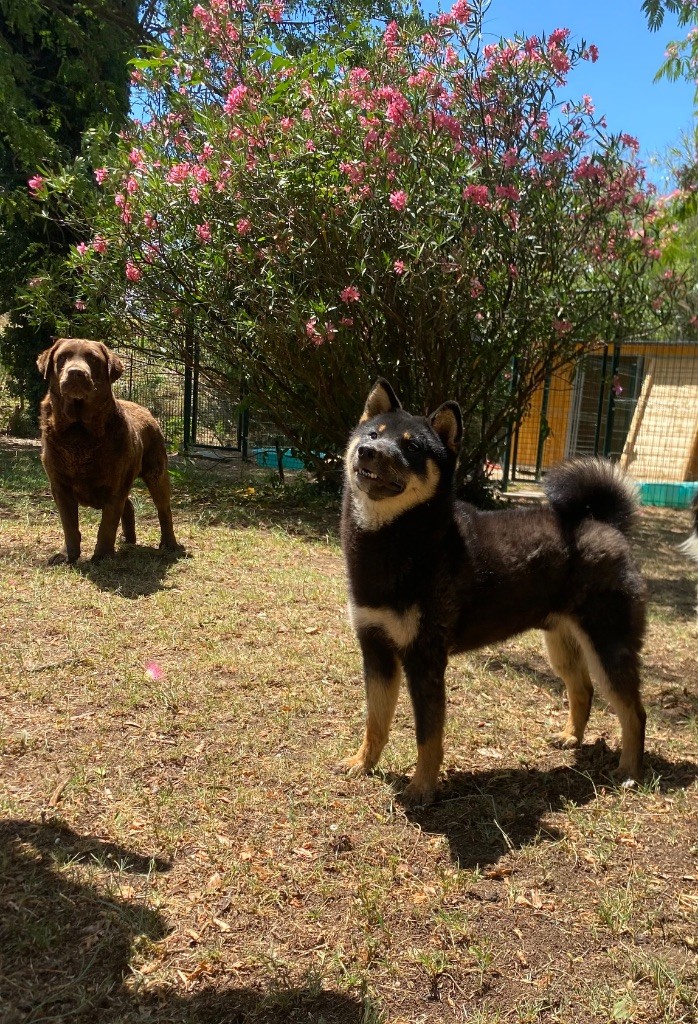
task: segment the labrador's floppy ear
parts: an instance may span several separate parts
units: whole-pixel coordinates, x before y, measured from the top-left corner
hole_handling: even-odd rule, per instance
[[[391,385],[383,378],[378,378],[367,398],[363,413],[359,422],[363,423],[376,416],[403,408],[400,403]]]
[[[456,454],[459,450],[463,434],[462,415],[459,405],[453,401],[448,401],[437,408],[429,418],[429,423],[437,434],[446,445],[450,449]]]
[[[100,346],[104,352],[107,359],[109,381],[113,383],[123,374],[124,368],[121,359],[102,342],[100,342]]]
[[[54,352],[57,346],[63,339],[57,339],[52,345],[41,352],[37,358],[36,364],[44,379],[48,379],[53,370],[53,358]]]

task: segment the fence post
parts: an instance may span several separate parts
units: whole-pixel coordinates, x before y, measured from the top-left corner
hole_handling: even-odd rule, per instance
[[[543,449],[545,441],[549,433],[549,428],[547,422],[547,415],[551,380],[550,373],[547,373],[545,378],[541,409],[538,441],[536,454],[535,481],[539,483],[542,468],[543,454]]]
[[[614,347],[608,398],[605,442],[604,445],[604,456],[609,457],[611,452],[613,427],[615,410],[615,398],[614,381],[618,371],[621,347],[616,340]]]
[[[197,440],[198,410],[199,383],[199,344],[198,337],[194,337],[192,343],[193,365],[192,395],[191,410],[191,442],[192,446],[196,446]]]
[[[594,456],[598,456],[600,440],[602,418],[604,397],[605,382],[608,358],[608,344],[604,344],[604,350],[600,378],[599,394],[597,406],[597,414],[594,441],[594,447],[593,452]]]
[[[192,325],[187,321],[185,328],[185,355],[183,411],[183,444],[185,452],[190,449],[192,442],[191,420],[192,386],[193,336]]]
[[[505,440],[505,446],[502,470],[502,478],[501,489],[503,493],[507,493],[510,469],[512,464],[512,449],[514,434],[514,430],[518,428],[513,416],[508,422]],[[515,357],[512,362],[511,377],[511,385],[510,392],[513,396],[517,383],[517,374],[518,364]]]

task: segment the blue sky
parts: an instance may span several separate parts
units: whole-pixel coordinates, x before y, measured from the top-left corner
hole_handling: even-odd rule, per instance
[[[569,78],[567,87],[558,97],[579,99],[585,93],[592,97],[598,114],[605,114],[610,132],[626,132],[639,139],[641,160],[648,166],[648,176],[662,190],[662,176],[659,169],[649,166],[652,154],[662,154],[668,146],[678,143],[681,131],[691,129],[693,122],[693,87],[684,81],[654,83],[653,79],[663,60],[667,42],[685,37],[687,30],[678,29],[674,18],[667,16],[661,30],[651,34],[641,10],[640,0],[529,0],[492,0],[484,28],[485,42],[495,41],[501,36],[525,35],[548,33],[559,26],[569,28],[574,39],[596,44],[599,50],[598,63],[584,62]],[[425,0],[424,8],[428,14],[437,10],[434,0]],[[447,0],[441,3],[441,9],[449,10],[452,4]]]

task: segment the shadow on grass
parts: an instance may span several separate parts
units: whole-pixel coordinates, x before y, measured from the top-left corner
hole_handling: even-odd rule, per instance
[[[116,593],[127,599],[135,599],[150,595],[162,589],[169,570],[178,560],[189,557],[184,549],[173,551],[139,545],[124,544],[114,556],[95,563],[88,560],[76,562],[75,569],[101,590]]]
[[[0,1018],[4,1024],[95,1024],[134,1024],[149,1021],[155,1024],[255,1024],[299,1021],[332,1024],[358,1024],[363,1019],[361,1003],[342,994],[323,991],[316,983],[300,988],[285,986],[266,992],[237,988],[204,990],[189,997],[164,990],[139,994],[122,984],[130,971],[132,950],[163,938],[168,929],[161,914],[113,894],[125,875],[166,871],[170,866],[166,860],[141,855],[107,842],[80,835],[65,826],[8,820],[0,823]],[[77,863],[91,865],[110,874],[100,886],[74,881],[64,867]]]
[[[463,868],[481,867],[494,863],[510,850],[520,849],[539,839],[554,841],[562,837],[557,831],[541,824],[548,813],[562,810],[569,804],[585,806],[594,800],[602,787],[614,788],[610,773],[617,765],[617,752],[610,750],[603,740],[577,750],[577,764],[546,770],[519,768],[466,772],[456,771],[448,773],[436,802],[429,807],[407,809],[407,816],[427,834],[444,834],[448,841],[453,861]],[[686,787],[698,778],[698,763],[687,761],[670,762],[658,755],[646,755],[646,784],[664,793]],[[390,779],[398,790],[403,788],[407,778],[397,776]]]

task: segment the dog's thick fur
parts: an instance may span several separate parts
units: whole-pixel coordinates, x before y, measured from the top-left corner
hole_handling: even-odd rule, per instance
[[[477,648],[532,628],[543,629],[552,667],[565,683],[569,700],[569,720],[553,741],[567,748],[581,744],[590,711],[594,679],[619,715],[622,733],[621,778],[628,781],[641,779],[646,715],[640,697],[639,657],[645,625],[646,588],[632,561],[625,535],[635,508],[634,492],[614,465],[604,460],[574,460],[558,465],[547,476],[548,507],[485,512],[453,499],[453,479],[462,433],[461,413],[456,403],[447,402],[426,418],[404,412],[389,383],[380,379],[369,395],[361,420],[351,437],[345,457],[345,486],[341,533],[348,577],[350,616],[362,650],[367,708],[365,735],[358,752],[342,764],[353,773],[370,771],[377,763],[387,741],[404,669],[414,713],[418,754],[416,770],[404,796],[411,803],[426,803],[433,799],[442,762],[445,703],[444,674],[449,655]]]
[[[134,403],[115,399],[111,384],[122,375],[123,369],[120,359],[102,343],[85,339],[61,338],[38,356],[37,365],[50,387],[40,407],[41,456],[59,512],[65,540],[64,552],[52,557],[51,562],[74,562],[80,557],[81,539],[78,522],[78,505],[87,506],[103,510],[93,560],[97,561],[114,553],[117,530],[120,520],[127,543],[136,543],[134,510],[129,494],[133,481],[139,476],[145,481],[157,509],[161,531],[161,547],[178,550],[173,528],[166,447],[159,425],[148,410]]]

